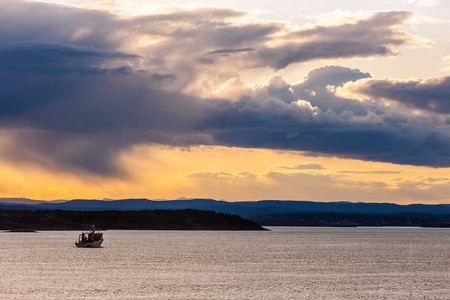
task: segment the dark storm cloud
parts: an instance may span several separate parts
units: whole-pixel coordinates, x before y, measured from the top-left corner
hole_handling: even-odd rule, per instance
[[[384,12],[374,14],[367,19],[356,22],[330,26],[318,26],[311,29],[304,29],[293,32],[281,24],[274,23],[266,25],[258,24],[243,25],[237,26],[221,24],[205,28],[201,27],[195,32],[195,36],[200,40],[203,45],[212,46],[237,46],[246,45],[247,47],[241,49],[254,49],[254,51],[233,51],[233,53],[242,53],[241,60],[243,66],[250,67],[271,67],[275,69],[282,69],[293,63],[298,63],[321,59],[349,58],[358,57],[385,56],[395,55],[394,46],[407,45],[414,42],[416,38],[402,31],[393,29],[394,26],[401,24],[413,15],[408,12]],[[219,48],[206,53],[211,54],[222,53]],[[277,41],[276,46],[270,46],[270,41]],[[232,50],[235,48],[226,48],[222,51]],[[192,37],[189,33],[186,37]],[[233,56],[233,60],[239,59]],[[216,37],[221,38],[218,42]]]
[[[404,104],[412,108],[438,113],[450,114],[450,76],[434,78],[424,80],[400,80],[378,79],[373,79],[361,81],[355,84],[348,84],[342,91],[346,90],[350,92],[370,99],[375,98],[382,98]]]
[[[118,175],[122,172],[114,162],[119,152],[136,144],[155,143],[178,146],[208,143],[208,138],[193,130],[193,119],[197,116],[195,102],[185,96],[156,90],[143,89],[142,85],[124,84],[123,79],[101,78],[97,76],[88,84],[83,80],[70,80],[75,86],[67,87],[72,93],[50,92],[42,101],[17,110],[0,118],[0,127],[14,135],[7,147],[1,149],[2,157],[16,161],[31,161],[50,168],[65,170],[87,171],[105,175]],[[55,82],[58,86],[67,83],[67,79]],[[29,95],[29,102],[42,100]],[[123,91],[135,87],[133,91]]]
[[[389,122],[374,120],[365,116],[359,119],[349,110],[339,114],[330,110],[325,112],[304,100],[287,103],[268,94],[264,88],[254,97],[244,97],[237,101],[222,99],[200,99],[177,93],[171,93],[151,86],[151,77],[146,74],[132,74],[125,77],[89,76],[90,80],[84,80],[86,76],[77,75],[78,79],[61,77],[56,86],[70,82],[75,86],[67,86],[64,90],[72,90],[68,93],[47,94],[53,100],[3,117],[0,122],[6,128],[21,128],[26,131],[34,128],[33,134],[15,134],[14,147],[3,151],[3,157],[14,159],[29,159],[63,169],[79,169],[102,174],[118,175],[121,171],[115,164],[114,157],[121,151],[133,145],[143,143],[158,143],[176,146],[186,146],[203,144],[258,148],[299,150],[350,158],[406,164],[436,166],[450,166],[450,140],[446,126],[438,130],[432,127],[422,127],[407,123]]]
[[[117,74],[126,74],[130,72],[129,67],[107,68],[99,66],[103,63],[110,61],[123,62],[136,59],[136,55],[101,50],[93,47],[78,46],[55,43],[22,42],[0,48],[0,79],[2,83],[0,87],[0,117],[32,110],[34,108],[49,102],[60,100],[83,87],[89,79],[83,79],[78,76]]]
[[[237,145],[243,147],[298,150],[329,154],[333,156],[373,161],[390,162],[399,164],[422,165],[426,166],[443,167],[450,166],[450,158],[448,154],[450,150],[449,136],[444,132],[435,132],[429,129],[424,131],[421,127],[407,126],[396,126],[392,129],[392,125],[368,125],[348,122],[344,127],[340,123],[324,125],[319,123],[315,128],[302,127],[294,124],[291,129],[275,127],[269,128],[246,128],[237,130],[229,129],[224,129],[215,135],[217,143],[230,146]],[[418,135],[417,131],[422,131]]]
[[[369,19],[356,22],[332,26],[317,26],[311,29],[306,29],[291,33],[290,37],[296,39],[291,42],[281,46],[262,49],[258,52],[262,61],[271,66],[277,69],[281,69],[293,63],[320,59],[362,57],[395,55],[395,53],[390,47],[409,43],[414,40],[411,36],[403,32],[395,30],[392,27],[405,21],[413,15],[408,12],[383,12],[372,15]]]
[[[274,48],[269,48],[259,51],[259,55],[263,65],[264,63],[278,70],[284,68],[293,63],[301,62],[305,62],[318,59],[347,58],[377,56],[383,56],[392,55],[395,53],[385,46],[381,46],[377,44],[365,43],[354,41],[343,40],[339,41],[318,41],[303,43],[296,45],[290,45]]]
[[[138,74],[120,75],[106,74],[95,76],[87,76],[76,74],[67,74],[54,77],[21,74],[21,78],[14,76],[4,76],[0,72],[0,78],[6,83],[4,88],[0,87],[0,94],[5,96],[0,101],[4,108],[11,106],[15,107],[15,111],[9,114],[4,111],[3,118],[0,118],[0,124],[7,126],[39,128],[51,131],[87,134],[96,134],[104,132],[112,132],[116,130],[153,130],[184,131],[192,126],[192,119],[200,116],[199,101],[195,98],[180,94],[166,91],[155,87],[160,85],[161,78],[154,79],[153,74]],[[22,82],[27,88],[16,86],[18,81]],[[39,91],[45,91],[45,96],[40,95]],[[47,87],[51,80],[52,85]]]
[[[88,75],[93,75],[103,73],[109,71],[123,71],[123,67],[111,70],[100,68],[99,65],[106,60],[117,60],[121,59],[128,60],[137,58],[140,56],[116,52],[112,52],[98,49],[91,46],[78,46],[56,43],[20,42],[0,48],[0,71],[5,72],[44,73],[56,75],[73,72]]]
[[[33,2],[27,2],[19,0],[2,0],[0,3],[0,47],[25,41],[55,42],[85,46],[92,46],[104,49],[111,49],[115,48],[119,45],[121,40],[115,34],[120,30],[120,21],[113,15],[99,11],[79,9],[57,5]]]
[[[327,38],[346,37],[352,39],[359,39],[368,42],[376,40],[386,42],[384,43],[400,44],[409,41],[410,36],[404,32],[392,29],[392,26],[402,23],[413,15],[413,13],[404,11],[391,11],[387,12],[379,12],[366,19],[349,22],[342,24],[327,26],[318,25],[311,28],[302,29],[292,33],[293,36],[300,38],[313,38],[329,37]]]
[[[238,64],[240,68],[269,67],[279,69],[295,63],[321,59],[394,55],[393,46],[408,45],[417,39],[403,31],[392,29],[412,16],[409,12],[386,12],[376,13],[362,20],[330,26],[318,26],[294,31],[282,22],[249,23],[233,22],[247,15],[243,12],[221,8],[198,8],[191,10],[173,9],[159,14],[122,18],[105,12],[32,2],[5,0],[0,5],[0,47],[24,41],[53,42],[83,46],[87,45],[112,51],[120,50],[122,46],[144,40],[155,41],[163,41],[140,47],[140,51],[163,65],[174,68],[190,59],[205,66],[215,63],[215,68],[229,65],[225,54],[232,54],[233,64]],[[220,53],[225,61],[203,56],[210,56]]]
[[[327,86],[342,86],[347,81],[369,80],[370,74],[363,73],[358,70],[332,66],[311,70],[301,83],[291,86],[278,77],[271,80],[267,87],[260,88],[255,97],[244,97],[235,102],[217,101],[214,112],[209,113],[204,127],[215,128],[214,137],[217,143],[231,146],[299,150],[358,159],[416,165],[438,166],[450,166],[450,141],[449,126],[444,124],[445,116],[427,115],[417,115],[406,110],[400,115],[382,103],[364,102],[338,97]],[[302,101],[296,100],[300,94]]]
[[[266,67],[280,68],[296,62],[326,58],[361,57],[393,53],[390,47],[407,44],[414,38],[391,28],[405,21],[409,14],[401,12],[375,14],[365,20],[346,24],[294,31],[281,23],[233,23],[235,19],[243,17],[243,13],[228,9],[202,8],[191,10],[173,10],[157,15],[122,18],[103,12],[85,10],[53,5],[18,1],[2,1],[0,12],[0,129],[8,141],[0,144],[2,159],[32,162],[54,169],[112,175],[121,175],[116,160],[118,154],[138,144],[156,143],[175,146],[214,145],[307,151],[316,154],[428,166],[450,166],[450,141],[448,125],[443,125],[438,115],[417,116],[408,111],[393,114],[382,102],[362,101],[336,96],[333,89],[346,87],[345,83],[369,80],[370,74],[354,69],[332,66],[311,70],[299,84],[289,85],[280,77],[273,78],[267,86],[255,88],[251,96],[239,97],[237,101],[226,99],[204,99],[186,94],[182,90],[202,75],[217,74],[223,70],[235,72],[243,68]],[[441,85],[430,87],[440,89]]]

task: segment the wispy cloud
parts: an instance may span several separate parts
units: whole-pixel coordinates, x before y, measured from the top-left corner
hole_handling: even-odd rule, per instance
[[[403,172],[401,171],[388,171],[378,170],[376,171],[338,171],[338,173],[347,174],[374,174],[381,175],[394,174],[398,174]]]
[[[450,71],[450,55],[447,56],[445,56],[442,60],[443,64],[443,68],[442,66],[441,71],[448,72]]]
[[[412,5],[410,4],[426,7],[438,6],[440,2],[440,0],[401,0],[397,1],[399,2],[406,5]]]
[[[289,166],[285,166],[279,167],[283,169],[294,170],[322,170],[326,169],[319,164],[313,163],[299,163],[301,164],[297,164]]]

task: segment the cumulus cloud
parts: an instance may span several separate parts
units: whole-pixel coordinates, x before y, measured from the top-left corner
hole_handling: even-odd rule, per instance
[[[373,106],[371,107],[367,104],[363,105],[358,101],[348,99],[341,97],[336,97],[333,91],[337,88],[348,82],[353,82],[363,78],[372,77],[369,73],[362,72],[357,69],[353,69],[337,66],[328,66],[311,70],[310,70],[303,80],[298,84],[291,87],[294,92],[294,98],[307,99],[310,101],[313,106],[317,106],[323,111],[332,111],[340,114],[346,111],[350,111],[354,114],[363,116],[367,114],[369,109],[372,110],[377,110],[377,107]]]
[[[126,18],[104,12],[38,3],[5,0],[0,3],[0,126],[8,140],[0,149],[3,158],[15,161],[30,161],[51,168],[84,171],[105,175],[118,175],[120,171],[114,160],[120,152],[140,143],[156,143],[175,146],[214,145],[306,151],[318,154],[416,165],[449,166],[450,139],[447,125],[436,115],[447,110],[443,95],[448,80],[425,83],[429,90],[423,90],[421,83],[409,83],[400,93],[393,93],[399,87],[394,83],[384,91],[386,95],[376,95],[369,89],[363,93],[379,97],[388,97],[413,107],[421,107],[420,99],[404,97],[405,90],[420,91],[424,95],[436,89],[433,100],[441,105],[435,116],[418,116],[409,111],[393,113],[385,103],[374,101],[359,101],[351,97],[336,95],[334,91],[377,81],[360,70],[334,66],[313,69],[298,84],[291,84],[276,76],[266,85],[255,87],[248,93],[239,92],[227,98],[204,98],[187,94],[187,89],[212,74],[235,74],[246,68],[284,68],[290,64],[318,59],[363,57],[394,54],[394,47],[410,45],[416,38],[396,28],[412,15],[405,12],[383,12],[342,24],[296,29],[279,22],[244,22],[245,13],[223,8],[172,9],[159,14]],[[231,75],[222,80],[232,84]]]

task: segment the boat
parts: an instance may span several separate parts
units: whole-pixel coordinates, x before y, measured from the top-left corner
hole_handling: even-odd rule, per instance
[[[92,225],[91,229],[87,231],[84,231],[80,234],[78,239],[75,243],[76,246],[84,248],[89,247],[97,248],[100,247],[103,241],[103,233],[97,230],[96,230],[94,225]]]

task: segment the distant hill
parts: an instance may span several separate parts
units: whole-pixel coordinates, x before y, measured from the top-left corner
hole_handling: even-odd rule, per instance
[[[251,218],[259,216],[279,214],[310,213],[338,213],[361,214],[403,214],[407,213],[430,214],[450,214],[450,205],[446,204],[436,205],[417,204],[407,205],[402,205],[386,203],[375,203],[329,202],[293,201],[264,200],[260,201],[229,202],[210,199],[172,200],[157,201],[145,199],[128,199],[107,201],[103,200],[92,200],[78,199],[67,201],[46,202],[28,199],[9,201],[4,198],[0,198],[0,208],[4,207],[12,209],[26,209],[35,210],[40,209],[83,210],[89,211],[110,210],[173,210],[186,209],[207,210],[238,215],[242,217]]]
[[[32,205],[42,203],[60,203],[70,201],[72,200],[50,200],[52,201],[44,200],[38,200],[26,198],[1,198],[0,196],[0,203],[9,204],[30,204]]]
[[[404,226],[427,227],[441,227],[450,228],[450,214],[419,214],[415,213],[403,214],[387,214],[379,215],[336,213],[303,213],[299,214],[279,214],[260,216],[251,219],[264,226],[312,226],[345,227],[368,226]]]

